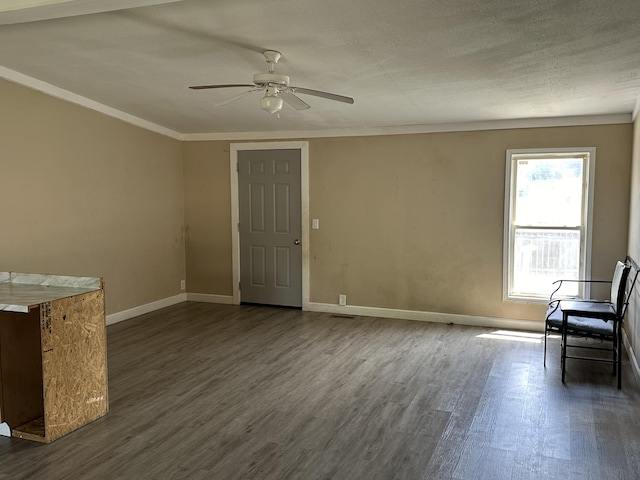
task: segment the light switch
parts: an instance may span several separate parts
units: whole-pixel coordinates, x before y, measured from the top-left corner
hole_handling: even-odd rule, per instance
[[[319,229],[319,219],[312,219],[312,229]]]

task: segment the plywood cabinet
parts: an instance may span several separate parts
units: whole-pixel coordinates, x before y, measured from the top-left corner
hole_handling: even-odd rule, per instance
[[[48,443],[108,413],[108,398],[106,352],[106,334],[104,310],[104,293],[102,280],[97,278],[23,274],[0,272],[0,421],[8,423],[13,436]]]

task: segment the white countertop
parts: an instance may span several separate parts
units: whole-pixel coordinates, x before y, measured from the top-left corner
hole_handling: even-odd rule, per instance
[[[79,277],[43,274],[29,274],[10,272],[0,272],[0,311],[8,311],[26,313],[32,308],[42,303],[52,301],[98,290],[102,288],[102,279],[93,277]]]

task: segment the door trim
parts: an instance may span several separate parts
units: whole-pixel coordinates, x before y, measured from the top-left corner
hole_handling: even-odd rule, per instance
[[[309,176],[308,168],[309,160],[308,141],[284,141],[282,142],[265,142],[231,143],[230,148],[231,214],[232,256],[232,278],[233,304],[241,304],[241,293],[239,288],[240,274],[240,241],[238,229],[239,217],[239,196],[237,164],[239,151],[248,150],[265,150],[296,149],[300,150],[301,170],[301,212],[302,242],[302,310],[309,310],[310,281],[309,266]]]

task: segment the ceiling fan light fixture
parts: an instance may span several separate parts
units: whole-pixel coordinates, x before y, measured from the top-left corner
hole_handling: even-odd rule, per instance
[[[262,109],[272,114],[276,113],[282,110],[284,104],[283,99],[277,96],[273,95],[265,95],[261,100],[260,104]]]

